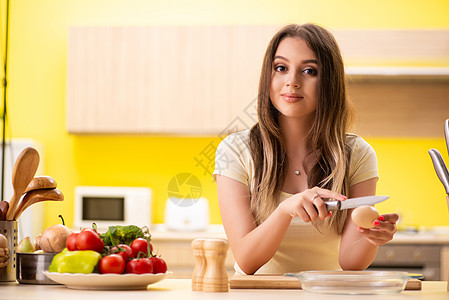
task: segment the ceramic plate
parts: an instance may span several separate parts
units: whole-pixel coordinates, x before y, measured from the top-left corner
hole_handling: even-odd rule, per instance
[[[146,289],[149,284],[153,284],[162,280],[169,274],[169,272],[157,274],[100,274],[96,273],[86,274],[81,274],[61,273],[44,271],[43,273],[52,280],[58,283],[65,285],[69,288],[76,289],[86,289],[109,290],[132,289]]]

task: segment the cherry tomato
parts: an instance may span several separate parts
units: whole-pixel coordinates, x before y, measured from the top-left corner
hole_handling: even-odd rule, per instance
[[[133,252],[130,246],[129,246],[125,244],[121,244],[117,246],[116,246],[111,249],[111,253],[113,253],[122,256],[123,260],[124,258],[125,263],[129,261],[131,258],[135,258],[133,256]]]
[[[101,253],[103,249],[104,245],[103,241],[101,239],[98,234],[94,230],[89,228],[84,228],[78,235],[76,241],[76,245],[79,251],[80,250],[92,250]]]
[[[131,248],[133,253],[133,257],[136,258],[138,257],[139,252],[143,252],[145,257],[148,257],[148,248],[150,248],[150,255],[152,250],[152,245],[148,243],[148,242],[146,239],[142,238],[136,238],[131,244]]]
[[[148,258],[152,261],[153,265],[153,273],[155,274],[162,273],[166,273],[167,271],[167,267],[166,263],[163,259],[159,257],[154,256],[150,258]]]
[[[73,233],[67,238],[66,245],[67,249],[70,251],[74,251],[78,250],[76,243],[77,237],[79,233]]]
[[[99,272],[102,274],[111,273],[117,274],[121,274],[124,272],[125,268],[125,262],[121,255],[115,254],[111,254],[100,259],[98,267]]]
[[[153,271],[153,264],[151,260],[147,258],[143,258],[139,259],[133,259],[129,261],[126,265],[126,273],[142,274],[147,273],[152,273]]]

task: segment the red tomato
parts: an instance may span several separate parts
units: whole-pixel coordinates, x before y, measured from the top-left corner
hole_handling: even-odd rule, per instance
[[[66,245],[67,249],[70,251],[74,251],[78,250],[76,243],[77,237],[79,233],[73,233],[67,238]]]
[[[97,233],[92,229],[88,228],[84,228],[78,235],[76,241],[76,245],[79,251],[80,250],[92,250],[101,253],[105,244],[103,242]]]
[[[117,274],[121,274],[124,272],[125,268],[125,262],[121,256],[117,254],[111,254],[100,259],[98,267],[99,271],[101,274],[112,273]]]
[[[124,258],[125,263],[129,261],[129,259],[134,258],[133,255],[133,253],[131,247],[125,244],[121,244],[117,246],[116,246],[111,249],[111,253],[113,253],[122,256],[123,260]]]
[[[163,259],[159,257],[154,256],[150,258],[148,258],[152,261],[153,265],[153,273],[155,274],[162,273],[166,273],[167,271],[167,267],[166,263]]]
[[[142,274],[147,273],[152,273],[153,271],[153,264],[151,260],[147,258],[143,258],[139,259],[133,259],[129,261],[126,265],[126,273]]]
[[[150,248],[150,255],[152,250],[152,245],[148,243],[148,242],[146,239],[142,238],[136,238],[131,244],[131,248],[133,253],[133,257],[136,258],[138,257],[139,252],[143,252],[144,253],[144,257],[148,257],[148,248]]]

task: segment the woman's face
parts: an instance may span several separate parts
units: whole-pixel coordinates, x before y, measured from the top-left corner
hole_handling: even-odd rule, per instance
[[[316,55],[309,47],[303,39],[289,37],[282,40],[277,48],[273,62],[272,69],[270,92],[270,98],[272,103],[280,113],[280,117],[302,118],[307,117],[314,113],[317,107],[318,99],[317,100],[318,86],[318,68]]]

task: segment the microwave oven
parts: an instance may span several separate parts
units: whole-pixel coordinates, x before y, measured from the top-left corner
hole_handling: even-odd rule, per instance
[[[96,186],[79,186],[75,188],[75,205],[74,230],[80,230],[83,228],[92,228],[92,223],[95,223],[99,232],[105,232],[112,225],[136,225],[140,227],[151,225],[151,197],[152,193],[150,188],[142,187],[118,187]]]

